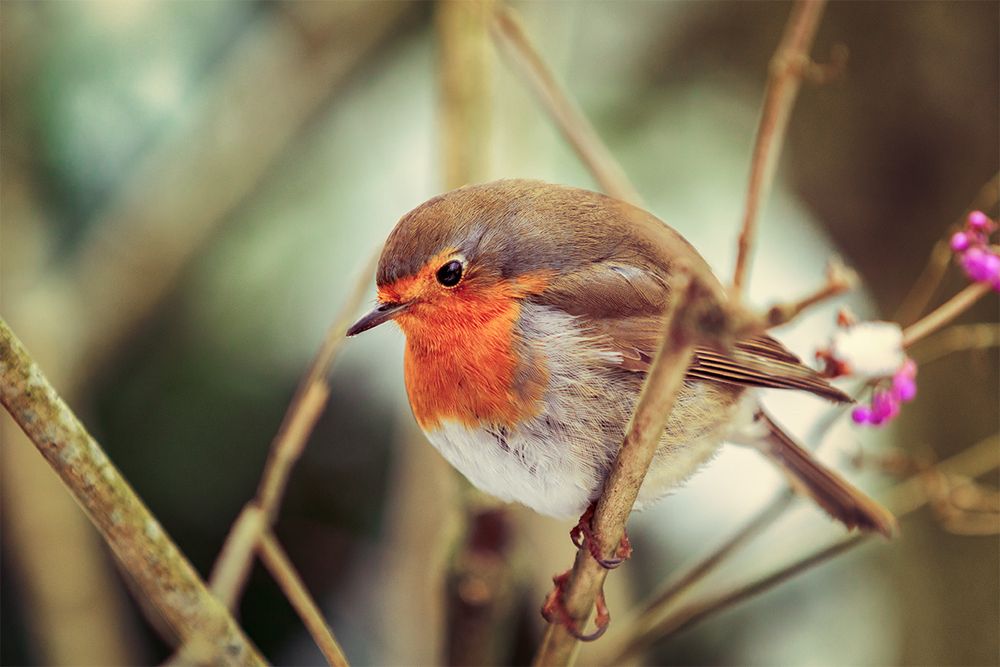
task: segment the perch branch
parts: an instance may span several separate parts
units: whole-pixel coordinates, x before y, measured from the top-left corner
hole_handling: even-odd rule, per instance
[[[741,232],[738,242],[738,253],[733,279],[733,294],[738,298],[743,290],[762,203],[767,197],[787,129],[790,114],[804,76],[810,65],[809,53],[825,4],[825,0],[798,0],[793,7],[780,43],[770,63],[770,70],[754,146]]]
[[[857,534],[842,539],[808,554],[768,574],[753,580],[732,590],[691,603],[629,640],[624,649],[608,664],[618,664],[651,646],[655,642],[687,629],[745,600],[760,594],[816,566],[869,540],[869,534]],[[930,473],[935,475],[974,478],[1000,467],[1000,446],[996,435],[982,441],[934,467]],[[934,500],[934,485],[928,482],[928,471],[916,474],[891,488],[887,493],[886,506],[899,517],[906,516]]]
[[[688,328],[690,306],[696,299],[690,274],[678,272],[674,289],[675,295],[664,314],[664,330],[657,354],[644,384],[622,446],[606,481],[593,518],[593,534],[599,541],[600,552],[610,559],[624,534],[626,522],[655,451],[692,357],[694,346]],[[590,556],[587,549],[579,549],[562,594],[562,605],[580,628],[588,621],[595,602],[603,586],[607,571]],[[553,622],[548,627],[534,661],[536,665],[569,665],[579,641],[565,625]]]
[[[263,563],[279,585],[286,597],[295,609],[318,647],[331,667],[348,667],[348,662],[339,644],[326,624],[321,612],[309,594],[286,553],[270,530],[264,530],[257,542],[257,550]]]
[[[559,82],[525,32],[519,17],[511,8],[499,5],[495,14],[494,35],[498,43],[511,59],[555,124],[604,191],[612,196],[639,206],[643,206],[641,198],[618,163],[602,141],[593,126]]]
[[[7,410],[49,463],[98,529],[116,556],[182,643],[191,641],[207,650],[212,661],[222,664],[263,664],[263,659],[223,605],[211,595],[197,573],[55,390],[5,322],[0,319],[0,399]]]
[[[359,276],[302,380],[271,445],[271,451],[255,498],[241,514],[231,529],[210,577],[211,589],[227,608],[232,609],[238,600],[248,575],[256,545],[264,530],[272,525],[277,514],[292,468],[301,455],[307,441],[326,403],[330,391],[327,376],[334,361],[345,340],[345,334],[367,292],[377,256],[372,256]]]

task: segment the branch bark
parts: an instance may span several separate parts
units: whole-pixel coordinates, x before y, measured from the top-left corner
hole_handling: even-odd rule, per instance
[[[211,595],[194,569],[48,381],[6,323],[0,320],[0,401],[49,463],[101,533],[122,565],[180,639],[207,650],[206,658],[221,664],[259,665],[265,662],[227,610]]]
[[[809,53],[825,4],[825,0],[798,0],[793,7],[780,43],[771,61],[769,77],[754,145],[741,233],[738,242],[738,252],[733,279],[733,294],[738,299],[743,289],[749,267],[751,250],[756,236],[757,222],[762,204],[769,192],[778,158],[784,141],[791,112],[805,73],[810,65]]]

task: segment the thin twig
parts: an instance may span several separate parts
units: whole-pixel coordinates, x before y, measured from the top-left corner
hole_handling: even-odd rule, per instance
[[[306,588],[287,555],[269,528],[261,534],[257,544],[257,550],[263,563],[279,585],[283,592],[298,614],[329,665],[333,667],[348,667],[348,662],[340,646],[327,625],[320,610],[309,594]]]
[[[639,206],[643,206],[642,200],[621,167],[602,141],[593,126],[559,82],[525,32],[519,17],[513,9],[500,4],[495,14],[494,36],[510,57],[558,128],[604,191],[612,196]]]
[[[345,334],[369,288],[370,279],[377,256],[373,256],[359,276],[302,380],[271,445],[271,451],[255,498],[248,507],[253,508],[242,513],[232,528],[213,568],[210,579],[212,592],[230,609],[234,607],[245,584],[256,544],[263,529],[271,526],[277,514],[292,468],[300,456],[329,395],[328,373],[345,339]]]
[[[688,330],[688,309],[699,296],[689,274],[679,271],[675,279],[672,298],[664,315],[664,332],[657,354],[643,386],[624,441],[606,481],[593,518],[593,534],[599,541],[600,552],[607,558],[612,557],[625,533],[625,524],[657,447],[693,354],[694,344]],[[590,556],[587,549],[579,549],[572,569],[562,591],[561,603],[572,620],[581,628],[588,620],[595,602],[602,589],[607,571]],[[534,660],[535,665],[569,665],[579,641],[563,623],[550,623]]]
[[[794,302],[772,306],[766,315],[768,327],[775,327],[790,321],[806,309],[821,302],[844,293],[856,287],[858,283],[857,273],[843,265],[839,260],[831,260],[828,265],[826,275],[826,283],[814,292]]]
[[[791,488],[786,487],[782,492],[752,517],[733,535],[708,555],[699,559],[694,565],[687,569],[679,576],[669,581],[663,589],[642,605],[643,610],[635,622],[638,629],[647,626],[664,609],[674,600],[712,572],[733,553],[738,550],[780,518],[791,505],[797,496]]]
[[[908,347],[945,326],[974,305],[981,298],[992,290],[991,284],[977,282],[969,285],[945,303],[915,323],[909,326],[904,330],[903,343],[904,347]]]
[[[808,554],[765,575],[729,591],[690,603],[635,637],[609,664],[618,664],[648,648],[656,642],[691,627],[743,601],[766,591],[870,539],[869,534],[857,534],[842,539]],[[996,435],[982,441],[934,467],[935,471],[943,475],[960,475],[971,478],[980,476],[1000,466],[1000,446]],[[886,504],[899,518],[911,513],[932,501],[932,494],[927,483],[927,472],[920,472],[888,490]]]
[[[4,321],[0,319],[0,401],[53,468],[82,507],[141,591],[159,612],[182,643],[193,640],[208,651],[211,661],[220,664],[263,664],[262,658],[230,614],[207,589],[198,574],[84,427],[49,383],[29,354]]]
[[[786,133],[791,111],[801,85],[804,74],[810,64],[809,53],[825,4],[825,0],[798,0],[793,7],[780,43],[771,61],[769,77],[754,145],[741,234],[738,243],[738,253],[733,279],[733,293],[738,299],[744,286],[761,207],[768,195],[777,162]]]
[[[954,254],[949,244],[947,235],[935,244],[923,270],[897,309],[893,319],[903,325],[908,325],[917,319],[927,306],[944,277]],[[1000,172],[985,183],[966,210],[991,210],[1000,200]],[[964,224],[964,215],[951,225],[950,229],[955,230]]]

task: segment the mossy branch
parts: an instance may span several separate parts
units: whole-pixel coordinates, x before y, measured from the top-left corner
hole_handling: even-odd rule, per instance
[[[0,319],[0,401],[49,463],[98,529],[122,565],[182,643],[189,643],[204,651],[204,660],[219,664],[264,665],[263,659],[224,606],[210,594],[201,578],[95,441],[50,384],[24,347],[4,321]]]

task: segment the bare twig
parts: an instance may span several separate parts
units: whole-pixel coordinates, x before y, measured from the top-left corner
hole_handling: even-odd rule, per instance
[[[698,297],[693,288],[698,287],[687,273],[678,272],[673,287],[674,295],[664,315],[664,334],[655,359],[644,384],[622,446],[605,483],[593,517],[593,532],[600,551],[607,558],[612,557],[624,534],[626,522],[658,444],[690,363],[695,343],[688,328],[688,308]],[[579,628],[586,623],[608,572],[590,556],[587,549],[579,549],[573,567],[562,591],[561,604]],[[564,624],[554,623],[549,625],[534,661],[536,665],[568,665],[571,661],[579,641]]]
[[[738,299],[744,286],[761,206],[767,196],[785,136],[791,110],[801,86],[803,76],[810,64],[809,54],[826,0],[798,0],[793,8],[780,43],[770,63],[770,72],[754,146],[741,233],[738,242],[738,253],[733,279],[733,293]]]
[[[935,244],[923,270],[897,309],[893,319],[903,325],[907,325],[917,319],[927,306],[944,277],[953,256],[949,243],[949,239],[947,235]],[[970,204],[967,210],[991,210],[1000,200],[1000,172],[985,183]],[[950,229],[957,229],[964,224],[964,215],[951,225]]]
[[[988,283],[981,283],[977,282],[969,285],[945,303],[915,323],[907,327],[904,331],[903,346],[908,347],[945,326],[974,305],[981,298],[990,292],[992,288]]]
[[[339,644],[326,624],[321,612],[311,597],[287,555],[270,530],[264,530],[257,543],[257,550],[263,563],[279,585],[286,597],[299,615],[329,665],[333,667],[347,667],[348,662]]]
[[[766,591],[870,539],[870,535],[857,533],[806,555],[766,575],[726,592],[690,603],[633,638],[622,651],[611,660],[609,664],[619,664],[627,658],[643,651],[658,641],[691,627],[743,601]],[[975,478],[1000,466],[1000,448],[997,436],[991,436],[933,468],[936,473],[947,476],[954,475]],[[933,499],[933,493],[927,482],[927,473],[919,473],[891,488],[887,494],[886,505],[900,518],[924,506]]]
[[[142,592],[152,603],[181,641],[195,640],[209,649],[211,661],[223,664],[263,664],[262,658],[226,609],[211,595],[194,569],[51,385],[7,324],[0,319],[0,399],[7,410],[36,446],[83,508]]]
[[[370,279],[377,256],[373,256],[359,276],[302,380],[271,445],[271,450],[256,496],[232,527],[210,577],[211,589],[228,608],[233,608],[245,583],[256,544],[264,529],[270,527],[276,517],[292,468],[297,461],[326,403],[330,390],[327,378],[330,368],[345,340],[345,334],[368,290]]]
[[[854,288],[858,283],[858,278],[855,272],[842,264],[839,260],[831,260],[828,265],[826,275],[826,283],[816,291],[794,302],[772,306],[766,315],[767,327],[774,327],[789,322],[804,310],[821,302],[841,294]]]
[[[495,15],[494,34],[500,44],[512,59],[558,128],[605,192],[619,199],[641,206],[643,201],[618,163],[601,140],[593,126],[560,84],[527,35],[516,12],[507,6],[499,5]]]

